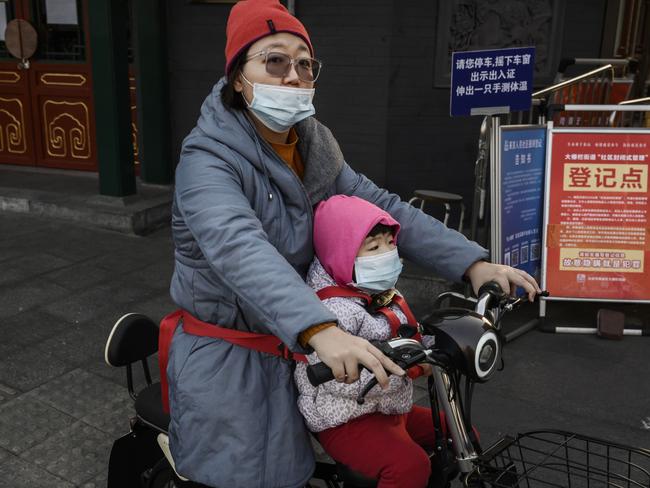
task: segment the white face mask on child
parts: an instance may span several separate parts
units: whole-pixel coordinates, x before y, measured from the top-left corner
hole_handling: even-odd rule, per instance
[[[373,292],[378,292],[390,289],[394,287],[398,279],[403,267],[398,254],[397,247],[393,250],[380,254],[355,258],[354,267],[357,287]]]

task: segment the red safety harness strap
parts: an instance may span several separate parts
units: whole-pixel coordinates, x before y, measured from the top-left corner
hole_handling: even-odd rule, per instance
[[[222,339],[233,344],[249,349],[281,357],[288,360],[293,360],[307,362],[306,356],[301,354],[293,354],[280,339],[273,335],[248,332],[231,329],[208,323],[201,321],[186,312],[183,316],[183,329],[186,333],[194,335]]]
[[[161,375],[161,396],[164,411],[169,413],[169,402],[166,370],[168,361],[169,350],[174,333],[178,325],[182,324],[184,332],[195,336],[218,338],[241,347],[281,357],[288,360],[307,362],[306,356],[301,354],[294,354],[275,336],[268,334],[261,334],[242,331],[227,328],[201,321],[185,311],[179,310],[167,316],[161,322],[159,336],[159,364]]]
[[[306,355],[294,354],[275,336],[267,334],[250,333],[227,328],[201,321],[185,311],[177,310],[163,318],[160,324],[159,337],[159,363],[161,383],[161,396],[164,412],[169,412],[168,382],[166,373],[171,342],[177,327],[182,323],[184,332],[196,336],[217,338],[245,348],[281,357],[288,360],[307,362]],[[372,297],[368,294],[348,288],[339,286],[328,286],[316,292],[321,300],[336,297],[354,297],[362,299],[369,306],[372,302]],[[394,311],[387,307],[381,307],[376,310],[386,317],[391,327],[392,337],[396,337],[401,323]],[[391,299],[402,311],[406,317],[408,324],[416,327],[418,322],[402,296],[396,295]],[[417,340],[421,339],[420,334],[416,333],[413,338]]]
[[[389,323],[391,330],[391,337],[398,337],[398,330],[401,324],[400,320],[393,310],[387,307],[382,307],[377,310],[377,312],[385,316]]]
[[[399,295],[395,295],[393,298],[393,302],[399,307],[406,317],[408,324],[412,325],[417,326],[418,322],[407,303],[403,296]]]
[[[365,300],[369,305],[372,301],[372,297],[368,294],[348,288],[340,286],[327,286],[317,291],[316,293],[320,300],[324,300],[329,298],[340,297],[354,297],[359,298]]]
[[[318,296],[321,300],[337,297],[353,297],[363,299],[369,306],[372,302],[372,296],[366,293],[341,286],[329,286],[321,289],[316,292]],[[407,318],[407,323],[412,326],[417,327],[417,321],[406,301],[401,295],[395,294],[392,298],[391,302],[398,306]],[[390,308],[385,306],[377,309],[376,312],[384,315],[390,324],[392,337],[396,337],[401,323],[400,319]],[[421,335],[418,333],[412,337],[417,340],[421,340]]]
[[[337,297],[356,297],[364,300],[367,306],[371,304],[373,300],[372,296],[363,292],[340,286],[329,286],[317,291],[317,294],[321,300]],[[398,316],[387,306],[376,308],[376,312],[385,316],[388,321],[391,328],[391,337],[397,337],[399,328],[402,324]],[[406,301],[401,295],[396,294],[392,296],[390,303],[397,305],[407,318],[407,323],[412,326],[417,328],[418,323]],[[412,380],[424,374],[424,370],[420,365],[415,365],[406,372]],[[421,341],[421,334],[418,332],[413,335],[413,339]]]
[[[160,373],[161,395],[163,410],[169,414],[169,398],[168,393],[167,368],[170,347],[173,336],[183,314],[183,310],[177,310],[164,317],[161,321],[159,329],[159,338],[158,342],[159,346],[158,357]]]

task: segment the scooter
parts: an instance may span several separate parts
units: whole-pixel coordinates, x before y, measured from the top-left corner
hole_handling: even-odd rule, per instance
[[[574,487],[650,487],[650,450],[639,449],[565,431],[545,430],[504,437],[484,451],[472,429],[471,402],[474,384],[489,381],[502,363],[502,342],[498,326],[504,314],[517,308],[525,299],[507,296],[496,283],[492,282],[481,287],[473,310],[462,308],[445,308],[432,311],[420,321],[419,332],[436,339],[428,348],[412,338],[413,327],[401,327],[398,337],[374,344],[388,357],[405,369],[421,363],[431,364],[433,372],[428,381],[428,391],[437,443],[430,455],[433,471],[428,487],[447,487],[457,477],[465,487],[485,488]],[[157,351],[158,326],[152,320],[142,314],[127,314],[117,321],[107,341],[105,358],[108,365],[126,368],[127,386],[135,404],[136,416],[130,420],[130,432],[114,442],[109,462],[108,488],[197,486],[176,473],[166,434],[169,418],[162,409],[160,384],[151,382],[147,359]],[[377,486],[377,480],[369,479],[339,463],[317,462],[313,478],[329,488],[368,488]],[[316,385],[334,379],[331,370],[322,362],[308,367],[309,382]],[[132,365],[141,361],[147,385],[136,394],[134,388]],[[366,395],[378,382],[373,376],[361,391],[356,401],[363,404]],[[443,435],[440,412],[445,412],[447,436]]]

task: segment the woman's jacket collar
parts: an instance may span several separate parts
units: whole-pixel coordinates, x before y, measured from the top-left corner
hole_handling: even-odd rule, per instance
[[[259,146],[266,147],[272,151],[267,142],[260,136],[244,111],[226,109],[221,100],[221,91],[226,81],[223,77],[215,86],[202,105],[200,118],[197,123],[198,128],[206,135],[227,146],[233,151],[239,154],[267,176],[273,172],[267,165],[269,161],[259,151]],[[312,116],[295,125],[299,139],[298,150],[305,166],[305,171],[302,183],[313,206],[325,197],[343,167],[344,159],[340,147],[328,128],[319,122]]]

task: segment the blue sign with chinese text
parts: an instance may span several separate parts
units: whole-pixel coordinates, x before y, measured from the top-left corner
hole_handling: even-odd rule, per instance
[[[451,116],[466,115],[489,115],[530,109],[531,103],[535,47],[457,52],[452,53],[450,111]]]
[[[539,280],[541,267],[543,212],[543,196],[546,150],[546,127],[514,128],[510,129],[503,127],[501,131],[500,169],[501,200],[500,204],[501,220],[501,241],[502,263],[524,270]]]

